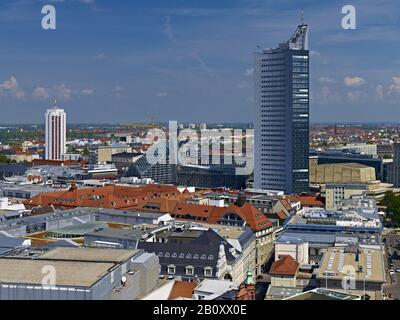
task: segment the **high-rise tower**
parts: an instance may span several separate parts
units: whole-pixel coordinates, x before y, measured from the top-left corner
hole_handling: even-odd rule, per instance
[[[255,136],[255,160],[254,183],[256,188],[276,190],[281,190],[288,194],[294,194],[308,191],[309,187],[309,62],[308,39],[308,26],[303,21],[303,16],[301,23],[288,41],[279,45],[278,48],[265,50],[255,53],[255,99],[256,103]]]
[[[57,107],[57,103],[55,100],[55,104],[53,108],[47,110],[45,117],[45,158],[49,160],[61,160],[61,155],[66,153],[66,114],[64,110]]]

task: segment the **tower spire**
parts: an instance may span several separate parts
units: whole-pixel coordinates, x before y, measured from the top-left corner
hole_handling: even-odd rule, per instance
[[[305,10],[301,9],[301,25],[304,25],[304,11]]]
[[[54,108],[57,108],[57,100],[55,97],[54,102]]]

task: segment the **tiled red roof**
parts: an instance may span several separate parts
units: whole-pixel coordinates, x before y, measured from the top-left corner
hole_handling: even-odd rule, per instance
[[[284,220],[288,217],[284,211],[282,210],[280,211],[275,213],[275,214],[279,219]]]
[[[299,263],[290,256],[288,255],[284,255],[286,256],[282,256],[280,260],[273,262],[273,263],[270,270],[270,274],[273,275],[290,275],[294,276],[296,273],[299,266]]]
[[[227,207],[217,207],[213,210],[208,222],[215,224],[219,222],[223,218],[225,214],[232,213],[236,214],[242,218],[246,223],[253,231],[257,231],[265,229],[271,227],[272,223],[262,212],[257,209],[250,203],[246,203],[241,207],[234,205]]]
[[[175,281],[175,282],[168,298],[168,300],[173,300],[180,297],[187,298],[192,298],[194,290],[198,285],[198,283],[196,282],[179,281]]]
[[[39,194],[24,202],[31,207],[52,205],[72,208],[80,206],[89,207],[96,207],[120,209],[140,209],[150,202],[160,203],[160,211],[167,212],[172,211],[177,203],[180,202],[180,192],[175,187],[171,189],[171,186],[151,186],[140,187],[108,186],[93,188],[74,188],[64,191],[45,193]],[[178,194],[176,197],[175,190]]]
[[[311,195],[306,195],[302,196],[286,196],[285,199],[289,201],[299,201],[303,207],[324,207],[324,203],[315,196]]]
[[[215,206],[203,205],[181,203],[176,206],[172,212],[172,214],[176,215],[179,218],[180,215],[184,216],[187,215],[191,215],[194,217],[204,218],[204,217],[208,219],[212,211],[216,208]]]

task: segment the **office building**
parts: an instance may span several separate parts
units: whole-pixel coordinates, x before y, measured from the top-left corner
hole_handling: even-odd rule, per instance
[[[336,210],[340,208],[343,201],[355,197],[364,195],[378,202],[382,200],[385,196],[385,193],[392,190],[392,184],[382,183],[379,181],[371,181],[367,183],[327,183],[325,188],[326,202],[326,210]]]
[[[375,299],[382,295],[382,285],[386,282],[386,278],[384,268],[383,255],[381,250],[367,249],[361,249],[356,246],[349,246],[342,248],[329,248],[325,250],[319,267],[316,273],[316,278],[319,283],[319,286],[327,289],[342,290],[347,293],[359,295],[363,296],[368,295],[367,299]],[[346,287],[342,288],[345,281]]]
[[[326,211],[314,208],[304,209],[296,215],[292,216],[290,220],[285,224],[283,231],[276,240],[276,248],[294,252],[286,252],[296,259],[300,259],[303,254],[299,250],[303,251],[306,247],[293,249],[299,244],[308,242],[308,259],[310,264],[318,263],[322,255],[324,248],[336,246],[337,247],[353,244],[364,248],[373,249],[381,249],[381,236],[383,228],[377,209],[372,206],[366,206],[364,200],[358,204],[345,208],[341,211]],[[291,244],[291,246],[285,248],[284,244]]]
[[[141,250],[125,250],[82,248],[56,248],[33,258],[4,256],[0,260],[0,300],[115,300],[128,300],[137,299],[147,294],[154,289],[157,284],[159,268],[158,258],[154,255],[146,253]],[[54,270],[56,276],[53,283],[43,284],[43,270]]]
[[[392,158],[393,154],[393,145],[388,143],[377,144],[377,155],[382,158]]]
[[[157,142],[150,147],[145,154],[144,154],[131,165],[128,170],[126,175],[129,177],[136,177],[141,179],[145,178],[149,178],[153,180],[158,183],[167,184],[172,184],[176,182],[176,164],[171,163],[169,154],[170,154],[169,146],[167,140],[162,140]]]
[[[393,184],[395,188],[396,187],[400,187],[400,143],[397,143],[393,144],[393,162],[388,168],[388,182]]]
[[[48,160],[61,160],[61,155],[66,153],[66,114],[63,109],[59,109],[55,100],[54,108],[48,109],[45,115],[45,158]]]
[[[309,191],[309,164],[308,160],[309,146],[309,61],[308,38],[308,26],[301,23],[292,36],[287,42],[280,44],[278,48],[265,50],[255,53],[256,118],[255,123],[255,160],[254,183],[255,188],[275,190],[281,190],[288,194],[296,194]]]
[[[373,156],[377,156],[377,146],[376,144],[364,143],[349,143],[339,149],[343,152],[349,152],[372,155]]]
[[[222,187],[236,189],[245,189],[248,176],[236,174],[236,168],[232,165],[217,165],[209,166],[189,165],[183,166],[179,165],[176,170],[177,174],[177,184],[183,186],[193,186],[199,188],[218,188]]]

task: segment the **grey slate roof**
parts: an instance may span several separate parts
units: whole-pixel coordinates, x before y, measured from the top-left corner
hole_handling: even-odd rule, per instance
[[[150,253],[155,253],[159,259],[161,267],[161,274],[167,274],[167,267],[173,264],[176,268],[176,275],[180,275],[185,276],[185,268],[188,266],[194,266],[194,274],[200,277],[204,276],[204,268],[209,267],[213,268],[213,277],[215,277],[215,269],[217,266],[219,250],[221,244],[224,245],[226,257],[228,262],[237,259],[228,250],[233,247],[214,231],[212,229],[205,231],[198,237],[189,242],[179,243],[175,243],[143,242],[139,242],[138,248]]]

